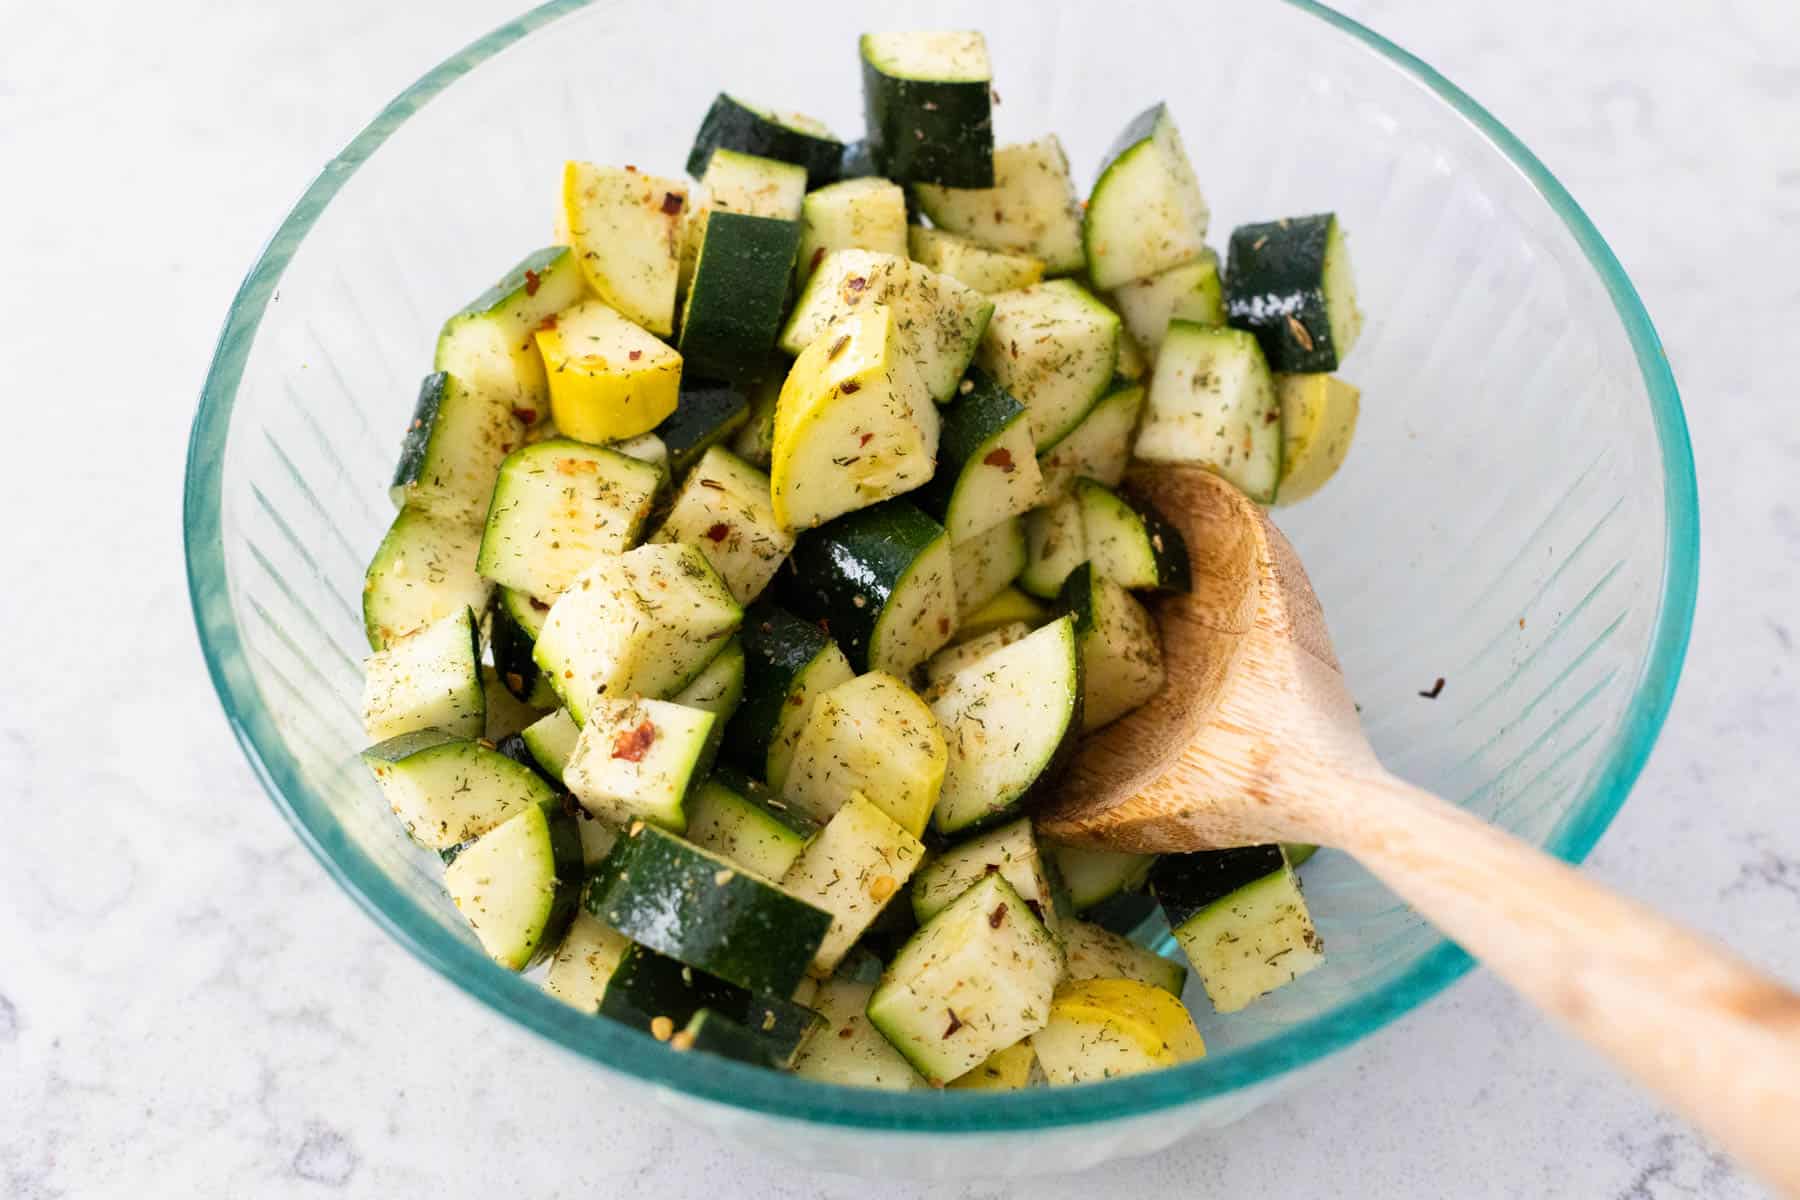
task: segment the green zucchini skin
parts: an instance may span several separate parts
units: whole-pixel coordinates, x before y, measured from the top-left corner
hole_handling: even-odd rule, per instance
[[[993,186],[993,133],[990,82],[986,80],[954,82],[908,79],[888,75],[870,61],[866,48],[861,59],[868,153],[879,174],[900,182],[922,182],[962,188],[988,188]]]
[[[1180,926],[1193,916],[1236,891],[1284,868],[1285,860],[1279,843],[1254,846],[1160,856],[1151,870],[1149,888],[1163,909],[1171,926]]]
[[[1160,592],[1189,593],[1192,589],[1190,556],[1183,535],[1150,501],[1126,487],[1112,492],[1137,518],[1155,564],[1157,580],[1155,590]],[[1093,537],[1089,535],[1089,545],[1093,545]]]
[[[733,383],[683,374],[676,408],[654,431],[668,449],[670,474],[679,481],[707,450],[734,435],[749,419],[749,403],[745,391]]]
[[[552,788],[564,801],[566,807],[574,802],[567,792],[560,778],[552,775],[539,763],[521,733],[512,733],[495,744],[496,752],[528,768]]]
[[[697,180],[703,176],[715,149],[722,147],[744,153],[800,165],[806,169],[809,191],[836,180],[846,147],[834,138],[815,136],[786,126],[721,92],[707,111],[696,134],[686,165],[687,173]]]
[[[776,1063],[789,1064],[809,1032],[821,1021],[817,1013],[781,996],[755,994],[640,945],[633,945],[622,957],[599,1003],[599,1014],[649,1033],[656,1018],[667,1017],[676,1029],[683,1027],[704,1009],[728,1017],[757,1036]]]
[[[713,1009],[700,1009],[677,1036],[680,1040],[674,1043],[677,1049],[706,1053],[760,1067],[778,1067],[777,1062],[768,1045],[743,1025]]]
[[[1227,267],[1223,282],[1228,324],[1255,334],[1273,371],[1288,373],[1326,373],[1337,369],[1341,356],[1332,334],[1328,298],[1323,287],[1326,250],[1337,218],[1329,213],[1239,226],[1229,239]]]
[[[437,422],[439,411],[450,386],[450,376],[446,372],[438,371],[425,376],[421,384],[411,420],[404,435],[391,486],[393,492],[402,496],[407,485],[418,482],[426,463],[432,433]]]
[[[779,721],[789,703],[795,681],[833,641],[815,622],[803,620],[768,598],[760,599],[746,611],[741,633],[746,662],[743,696],[725,731],[723,752],[752,777],[761,778],[765,772],[768,752],[777,732]]]
[[[943,407],[936,469],[931,479],[908,497],[938,522],[945,521],[968,460],[991,438],[1024,413],[1024,406],[991,377],[978,368],[971,367],[965,377],[971,388]]]
[[[907,571],[932,543],[944,536],[944,528],[907,498],[897,498],[843,515],[800,536],[790,558],[791,571],[781,575],[783,597],[794,614],[817,622],[842,649],[858,673],[869,670],[871,646],[878,621]]]
[[[783,321],[784,308],[800,237],[799,222],[720,210],[710,213],[685,308],[679,344],[685,371],[736,377],[761,368],[773,350]]]
[[[1148,920],[1159,912],[1159,905],[1153,896],[1144,892],[1122,892],[1105,900],[1082,913],[1082,920],[1123,936],[1131,936]]]
[[[721,859],[653,825],[636,822],[589,878],[586,894],[587,911],[632,940],[751,991],[790,994],[803,977],[831,923],[831,915],[731,866]]]
[[[535,609],[536,602],[524,594],[496,588],[489,602],[489,643],[496,672],[506,690],[522,702],[538,707],[554,707],[554,696],[533,657],[536,629],[541,627],[549,608]],[[528,615],[520,612],[519,605],[531,606],[535,610]],[[536,617],[535,629],[527,623],[531,615]]]

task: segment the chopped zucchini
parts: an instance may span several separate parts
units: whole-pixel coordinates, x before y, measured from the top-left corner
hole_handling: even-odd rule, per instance
[[[1189,558],[1184,537],[1151,503],[1128,493],[1117,492],[1095,481],[1083,478],[1076,481],[1075,498],[1080,507],[1086,553],[1096,570],[1128,589],[1187,592],[1191,585]]]
[[[483,735],[490,742],[497,742],[516,734],[545,715],[545,708],[554,703],[553,697],[549,698],[545,706],[529,705],[514,696],[493,667],[483,664],[480,669],[485,711]]]
[[[552,797],[526,807],[461,850],[445,870],[445,886],[460,913],[472,927],[486,952],[503,967],[520,972],[551,950],[561,938],[575,912],[582,875],[580,843],[573,819],[563,808],[560,798]]]
[[[597,560],[553,605],[534,647],[534,657],[576,720],[585,724],[590,705],[602,697],[666,697],[686,686],[712,659],[741,622],[742,610],[701,552],[690,546],[656,544]]]
[[[1064,617],[991,654],[947,680],[937,690],[931,709],[941,727],[948,754],[941,791],[933,815],[933,826],[944,835],[973,830],[1000,820],[1026,802],[1037,782],[1056,768],[1082,728],[1082,663],[1073,620]]]
[[[535,335],[548,374],[551,411],[563,436],[587,443],[613,442],[650,432],[676,408],[682,367],[680,355],[604,302],[589,299],[559,313],[551,324],[539,328]]]
[[[1058,603],[1074,617],[1083,666],[1083,728],[1087,732],[1107,724],[1142,705],[1161,690],[1165,677],[1158,631],[1147,610],[1119,584],[1099,572],[1089,563],[1084,563],[1068,576]]]
[[[1206,1049],[1191,1017],[1180,1001],[1159,987],[1129,979],[1085,979],[1066,982],[1056,990],[1048,1023],[1030,1038],[1038,1061],[1052,1087],[1111,1079],[1177,1065],[1203,1057]]]
[[[1290,373],[1334,371],[1347,355],[1361,330],[1362,316],[1357,306],[1346,238],[1335,215],[1329,213],[1242,226],[1232,231],[1224,288],[1229,323],[1255,333],[1273,370]]]
[[[903,891],[925,852],[917,837],[859,791],[851,793],[780,879],[784,890],[832,914],[831,926],[813,957],[812,972],[821,977],[831,974],[885,905]]]
[[[937,446],[935,474],[919,490],[915,501],[930,515],[944,524],[953,544],[969,541],[1010,517],[1026,511],[1039,502],[1041,478],[1034,445],[1033,428],[1024,406],[984,372],[973,369],[959,387],[957,398],[945,406]]]
[[[637,543],[661,481],[655,466],[605,448],[559,438],[524,446],[507,457],[494,488],[476,566],[483,576],[502,586],[551,603],[599,556],[621,553]]]
[[[978,291],[989,294],[1025,288],[1040,281],[1046,269],[1042,260],[1025,255],[985,248],[971,239],[939,230],[915,225],[908,228],[908,253],[911,258]]]
[[[721,92],[708,110],[695,137],[686,165],[688,173],[698,179],[706,175],[719,148],[800,165],[806,170],[808,187],[819,187],[835,178],[844,147],[818,120],[798,114],[781,113],[755,106]]]
[[[1323,944],[1315,930],[1298,882],[1279,844],[1161,856],[1151,874],[1150,887],[1162,907],[1177,940],[1198,975],[1215,1009],[1223,1014],[1238,1011],[1262,995],[1306,974],[1323,962]]]
[[[558,708],[521,731],[521,737],[541,772],[560,782],[581,733],[581,727],[565,709]]]
[[[589,1015],[597,1012],[609,980],[633,943],[585,911],[577,911],[552,960],[544,982],[547,992]]]
[[[777,406],[771,458],[772,503],[776,519],[787,529],[807,529],[917,487],[933,475],[940,420],[905,346],[897,311],[883,304],[850,311],[826,329],[798,357],[783,384]]]
[[[991,70],[985,38],[977,31],[957,32],[892,32],[864,34],[860,42],[868,151],[878,171],[893,180],[985,189],[994,185]]]
[[[1027,557],[1024,524],[1020,517],[1013,516],[966,541],[952,545],[952,566],[959,617],[976,612],[1012,583],[1024,569]]]
[[[672,479],[681,480],[710,448],[734,436],[747,422],[749,415],[748,401],[743,391],[733,384],[683,375],[675,410],[657,427],[656,434],[665,446],[667,467]]]
[[[788,996],[800,981],[832,922],[831,915],[655,825],[634,823],[606,860],[594,870],[585,896],[588,911],[637,943],[752,992]]]
[[[779,792],[784,787],[793,752],[819,695],[855,677],[844,653],[816,623],[802,620],[766,599],[746,611],[742,637],[746,658],[744,697],[725,734],[724,750],[731,759]]]
[[[1118,316],[1073,280],[1056,280],[992,297],[994,308],[975,361],[1028,409],[1037,450],[1045,450],[1070,432],[1111,384],[1116,365],[1121,327]]]
[[[1088,274],[1096,288],[1111,290],[1132,280],[1146,278],[1198,258],[1204,250],[1209,210],[1173,119],[1161,102],[1135,117],[1118,137],[1108,155],[1085,211],[1083,239]]]
[[[1062,955],[1054,940],[1004,877],[994,873],[962,894],[908,940],[885,971],[867,1006],[867,1017],[929,1082],[939,1086],[968,1072],[996,1052],[1038,1031],[1049,1019],[1051,998],[1064,967]]]
[[[1032,632],[1032,627],[1021,621],[1014,621],[999,626],[975,638],[946,647],[933,656],[924,666],[927,684],[938,685],[996,651],[1023,639]]]
[[[1036,1058],[1030,1039],[1026,1038],[1015,1044],[995,1052],[979,1065],[946,1084],[946,1088],[958,1090],[1002,1091],[1020,1090],[1029,1086]]]
[[[1029,818],[1020,818],[975,838],[955,844],[935,856],[914,878],[911,897],[915,917],[922,925],[989,874],[997,872],[1007,880],[1052,936],[1060,939],[1061,922],[1052,891],[1051,881]]]
[[[1116,487],[1123,478],[1130,459],[1133,438],[1146,393],[1144,385],[1117,379],[1068,433],[1043,451],[1039,458],[1043,503],[1058,501],[1073,493],[1076,477],[1086,477]]]
[[[641,819],[680,833],[687,828],[689,806],[709,768],[713,743],[711,734],[717,719],[709,712],[669,702],[634,698],[599,698],[589,705],[586,722],[562,772],[563,781],[582,806],[598,819],[619,826]]]
[[[763,592],[795,544],[792,533],[777,521],[770,495],[769,477],[728,451],[714,445],[687,476],[666,519],[649,540],[653,543],[681,542],[699,548],[739,604],[748,604]]]
[[[792,1067],[797,1075],[820,1082],[857,1087],[902,1090],[925,1088],[925,1082],[869,1021],[865,1013],[874,984],[836,977],[821,982],[811,1002],[825,1022],[801,1049]]]
[[[857,249],[901,257],[908,253],[908,230],[905,194],[899,185],[881,177],[846,179],[805,195],[801,215],[802,230],[796,265],[797,282],[802,284],[832,251]]]
[[[1004,589],[986,604],[958,624],[958,641],[969,641],[1004,625],[1021,622],[1033,627],[1043,624],[1054,615],[1046,605],[1014,587]]]
[[[1027,514],[1024,520],[1027,560],[1017,582],[1026,592],[1044,599],[1055,599],[1072,571],[1089,559],[1081,503],[1073,495]]]
[[[559,704],[554,690],[533,659],[533,647],[549,610],[549,604],[520,591],[497,587],[493,592],[488,611],[488,643],[496,675],[513,696],[535,708],[548,709]]]
[[[1272,378],[1257,339],[1243,330],[1204,326],[1178,321],[1171,323],[1153,373],[1145,418],[1135,446],[1135,456],[1148,462],[1194,464],[1216,472],[1259,503],[1268,504],[1276,499],[1282,456],[1281,414]]]
[[[747,418],[731,437],[730,448],[746,461],[766,471],[771,465],[776,415],[780,393],[786,376],[778,371],[767,374],[749,386],[749,406]]]
[[[1186,978],[1186,968],[1180,963],[1153,953],[1118,934],[1084,921],[1070,921],[1065,924],[1063,932],[1069,980],[1100,979],[1128,979],[1159,988],[1179,998]]]
[[[686,295],[679,346],[683,361],[697,371],[739,378],[759,368],[773,350],[780,330],[799,237],[798,222],[717,209],[708,214],[698,247],[693,276]]]
[[[554,790],[534,771],[477,742],[430,728],[388,739],[362,752],[362,760],[369,767],[386,800],[414,840],[428,849],[441,851],[476,838],[532,806],[547,802],[560,802]]]
[[[1081,271],[1086,264],[1082,244],[1082,209],[1072,179],[1067,156],[1057,136],[1052,133],[1034,141],[997,148],[993,156],[994,183],[990,189],[948,188],[919,183],[913,190],[923,210],[935,226],[994,249],[1029,255],[1042,261],[1049,274],[1058,275]]]
[[[994,311],[994,301],[978,291],[900,255],[846,248],[828,253],[811,274],[792,311],[779,343],[785,352],[797,356],[826,332],[826,328],[857,309],[881,304],[893,308],[902,356],[916,364],[933,399],[942,404],[953,396]]]
[[[1142,889],[1156,856],[1051,843],[1047,849],[1066,888],[1074,912],[1083,912],[1123,892]]]
[[[877,670],[842,684],[820,695],[797,742],[783,788],[783,798],[815,820],[828,821],[858,792],[869,795],[899,826],[915,837],[922,833],[938,800],[946,769],[946,743],[931,710],[902,681]]]
[[[683,215],[687,206],[686,184],[634,170],[569,161],[563,172],[561,225],[568,244],[580,258],[581,269],[596,297],[648,332],[665,336],[673,333]],[[566,435],[598,442],[567,425],[558,411],[557,423]],[[556,366],[546,357],[546,368],[554,374]]]
[[[504,459],[524,438],[525,424],[513,410],[442,370],[424,377],[389,491],[397,507],[414,506],[449,520],[480,526],[487,511],[495,479]]]
[[[716,719],[710,736],[716,745],[722,736],[725,725],[734,714],[742,699],[746,667],[746,660],[740,637],[732,637],[700,673],[670,699],[674,703],[712,713]]]
[[[904,676],[948,641],[956,626],[957,613],[949,539],[944,529],[904,497],[850,513],[799,537],[791,559],[793,570],[781,578],[788,606],[798,615],[821,622],[844,649],[853,667]]]
[[[481,530],[462,521],[435,516],[422,509],[408,507],[397,514],[366,569],[362,608],[366,636],[372,649],[379,652],[392,641],[430,626],[463,609],[485,609],[491,586],[475,569]]]
[[[819,831],[819,824],[772,793],[764,784],[724,768],[703,784],[690,808],[686,836],[695,843],[766,879],[780,880]]]
[[[1293,504],[1314,494],[1335,474],[1347,456],[1359,416],[1359,390],[1335,377],[1322,374],[1284,374],[1274,376],[1282,426],[1282,462],[1278,498],[1280,504]]]
[[[668,1042],[703,1009],[722,1014],[764,1041],[775,1065],[787,1065],[821,1023],[817,1013],[782,996],[756,993],[637,944],[627,949],[608,981],[600,1003],[599,1014]]]
[[[484,737],[486,730],[486,695],[481,680],[479,629],[472,610],[465,609],[402,639],[397,639],[365,661],[362,724],[369,737],[379,740],[434,727],[462,737]]]
[[[1216,252],[1206,247],[1196,259],[1147,278],[1128,281],[1114,290],[1113,296],[1131,337],[1153,361],[1172,321],[1179,320],[1202,325],[1218,326],[1227,323]]]
[[[721,147],[714,151],[700,178],[705,190],[705,209],[792,222],[799,220],[807,187],[807,174],[804,166],[771,157]]]

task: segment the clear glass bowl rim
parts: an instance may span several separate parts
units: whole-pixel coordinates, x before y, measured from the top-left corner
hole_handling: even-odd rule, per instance
[[[466,73],[533,31],[599,0],[550,0],[486,35],[432,70],[388,104],[315,178],[278,228],[241,284],[223,325],[192,428],[185,476],[184,537],[189,591],[204,657],[230,726],[266,791],[327,872],[388,932],[464,992],[555,1043],[639,1080],[754,1113],[827,1125],[933,1133],[1006,1132],[1113,1121],[1224,1096],[1313,1062],[1381,1028],[1444,989],[1470,969],[1472,961],[1458,946],[1442,940],[1396,979],[1293,1028],[1279,1039],[1176,1068],[1078,1088],[995,1094],[964,1092],[909,1094],[830,1087],[705,1056],[674,1055],[642,1035],[578,1013],[492,964],[424,916],[371,862],[356,853],[340,854],[290,799],[308,787],[258,694],[229,603],[220,519],[226,437],[247,355],[271,295],[299,244],[346,180],[414,113]],[[1699,513],[1691,446],[1675,380],[1651,320],[1620,262],[1572,196],[1526,146],[1473,99],[1420,59],[1346,16],[1312,0],[1283,0],[1368,47],[1428,88],[1478,130],[1521,172],[1563,222],[1604,284],[1636,355],[1661,448],[1666,518],[1664,569],[1650,650],[1594,785],[1561,824],[1546,849],[1570,862],[1582,861],[1616,814],[1646,761],[1672,701],[1689,641],[1697,588]]]

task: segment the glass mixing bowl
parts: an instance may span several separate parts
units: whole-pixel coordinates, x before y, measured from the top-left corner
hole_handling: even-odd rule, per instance
[[[186,478],[186,547],[193,603],[208,666],[235,732],[270,794],[330,874],[409,950],[497,1012],[592,1062],[614,1087],[641,1089],[698,1122],[821,1166],[910,1174],[994,1175],[1081,1167],[1233,1121],[1305,1075],[1303,1069],[1423,1003],[1471,964],[1346,856],[1323,852],[1303,872],[1328,953],[1327,965],[1227,1021],[1194,1004],[1210,1055],[1181,1068],[1078,1088],[1002,1094],[900,1094],[835,1088],[668,1048],[606,1020],[581,1015],[486,960],[441,890],[439,863],[407,842],[358,762],[362,568],[392,516],[385,484],[440,322],[528,250],[550,240],[560,162],[573,156],[678,174],[698,118],[718,89],[817,114],[851,136],[862,124],[855,36],[865,28],[981,26],[996,60],[1001,141],[1061,133],[1084,187],[1113,133],[1150,101],[1170,101],[1214,209],[1213,240],[1243,221],[1334,209],[1350,231],[1368,328],[1342,373],[1363,390],[1361,429],[1345,469],[1324,493],[1277,516],[1310,570],[1375,746],[1392,769],[1571,861],[1585,855],[1627,795],[1670,704],[1690,627],[1697,555],[1696,483],[1677,391],[1649,318],[1616,259],[1568,193],[1512,134],[1426,64],[1315,3],[1211,0],[1132,5],[883,3],[718,6],[693,0],[557,0],[486,36],[403,92],[316,178],[250,271],[229,312],[194,425]]]

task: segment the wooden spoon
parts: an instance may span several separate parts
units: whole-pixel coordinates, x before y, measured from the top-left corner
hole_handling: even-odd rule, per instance
[[[1126,486],[1152,501],[1186,537],[1192,565],[1192,592],[1163,598],[1157,609],[1168,681],[1152,702],[1087,739],[1037,816],[1038,825],[1054,839],[1140,852],[1176,852],[1279,841],[1314,843],[1346,850],[1451,939],[1785,1190],[1800,1197],[1800,998],[1720,948],[1586,878],[1565,864],[1384,770],[1368,744],[1329,641],[1322,611],[1297,556],[1259,508],[1230,485],[1197,468],[1159,467],[1136,469]]]

